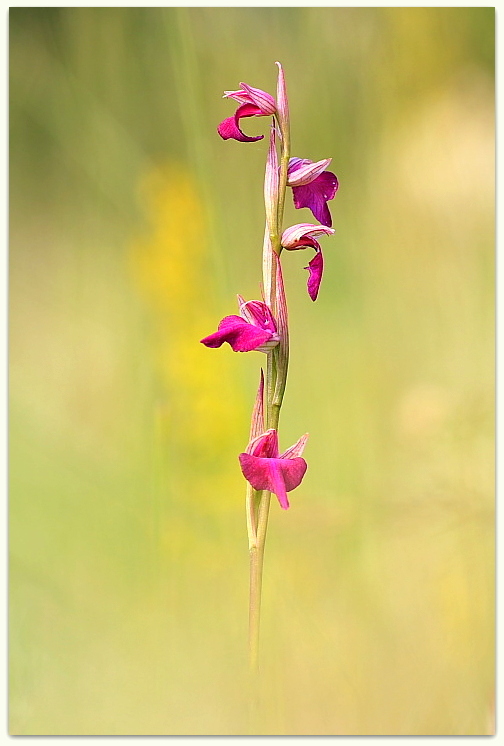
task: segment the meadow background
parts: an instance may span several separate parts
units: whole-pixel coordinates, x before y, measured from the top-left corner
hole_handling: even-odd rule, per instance
[[[11,734],[353,735],[478,735],[492,732],[494,677],[494,8],[10,8],[10,730]],[[281,447],[309,431],[308,472],[285,513],[273,502],[266,553],[262,635],[263,675],[258,721],[251,727],[246,704],[248,560],[244,505],[245,485],[236,457],[246,444],[262,354],[205,349],[199,342],[224,315],[236,312],[235,293],[257,298],[264,219],[262,192],[265,142],[243,144],[219,139],[215,126],[235,108],[220,96],[243,81],[274,93],[277,58],[284,64],[291,104],[293,155],[314,160],[329,157],[342,186],[331,206],[336,236],[324,240],[326,269],[318,302],[311,303],[305,290],[307,252],[290,253],[284,260],[293,350],[281,426]],[[312,219],[308,210],[294,211],[289,194],[285,224]],[[248,119],[243,126],[250,135],[267,132],[267,119]]]

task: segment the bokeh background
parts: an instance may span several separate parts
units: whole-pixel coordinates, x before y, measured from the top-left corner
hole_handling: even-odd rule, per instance
[[[10,10],[10,733],[17,734],[475,735],[492,733],[494,690],[494,10],[490,8],[298,8],[14,8]],[[281,447],[309,431],[308,473],[285,513],[273,502],[266,553],[263,608],[261,701],[253,724],[249,718],[247,683],[248,556],[244,506],[245,485],[236,457],[246,444],[262,354],[205,349],[199,342],[223,315],[236,312],[235,293],[258,298],[264,217],[262,194],[265,142],[243,144],[218,138],[215,125],[235,110],[221,95],[242,81],[275,92],[277,58],[285,67],[291,106],[293,155],[314,160],[331,156],[341,187],[331,207],[336,235],[323,241],[327,268],[317,303],[305,293],[307,252],[291,253],[284,262],[292,335],[291,365],[281,425]],[[294,211],[289,194],[285,224],[312,219],[308,210]],[[249,119],[243,125],[250,135],[267,132],[267,119]]]

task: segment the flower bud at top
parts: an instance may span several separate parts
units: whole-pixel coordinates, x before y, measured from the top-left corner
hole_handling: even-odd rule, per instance
[[[289,110],[285,79],[281,63],[277,61],[276,64],[278,66],[277,95],[277,108],[278,116],[282,130],[288,125],[289,119]]]

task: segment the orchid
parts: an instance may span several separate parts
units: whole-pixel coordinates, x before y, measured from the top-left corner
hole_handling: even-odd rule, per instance
[[[276,106],[275,99],[269,94],[263,90],[251,87],[244,83],[240,83],[241,88],[237,91],[225,91],[224,98],[231,98],[237,101],[241,104],[236,111],[234,116],[227,118],[220,123],[218,127],[218,133],[224,140],[229,139],[233,139],[243,142],[251,142],[263,139],[264,135],[252,137],[246,135],[240,128],[239,123],[241,118],[256,116],[267,116],[275,114],[276,110]]]
[[[290,158],[288,168],[288,179],[287,184],[292,187],[294,204],[297,209],[308,207],[316,219],[325,226],[332,227],[331,215],[326,203],[333,199],[339,187],[339,183],[335,174],[325,170],[332,160],[326,159],[315,162],[306,159]]]
[[[323,257],[321,247],[314,236],[323,234],[328,235],[334,234],[334,229],[326,226],[315,225],[306,223],[293,225],[282,233],[281,243],[282,247],[288,250],[293,250],[304,249],[310,247],[315,249],[316,253],[305,269],[309,269],[309,275],[307,285],[309,296],[314,302],[317,298],[323,271]]]
[[[280,454],[278,442],[278,425],[286,385],[289,360],[289,337],[287,305],[282,270],[282,252],[308,248],[314,249],[315,254],[306,268],[309,272],[307,287],[310,298],[316,300],[323,273],[323,254],[316,236],[333,234],[332,221],[327,202],[333,199],[338,188],[338,180],[334,174],[326,170],[332,159],[313,161],[291,157],[289,103],[282,65],[277,61],[278,71],[276,101],[269,93],[240,82],[240,90],[224,92],[224,97],[237,101],[239,105],[234,115],[219,123],[218,132],[222,138],[248,142],[260,140],[263,136],[248,136],[239,128],[242,117],[271,116],[273,121],[270,131],[264,182],[265,224],[262,261],[262,300],[246,301],[238,295],[239,315],[227,316],[220,321],[217,331],[201,340],[206,347],[217,348],[227,342],[234,351],[245,352],[254,350],[267,353],[265,371],[261,370],[260,382],[252,414],[249,442],[245,452],[238,455],[241,469],[247,482],[246,499],[246,514],[250,561],[249,631],[250,663],[253,672],[257,672],[263,561],[271,495],[275,493],[282,509],[290,508],[287,494],[300,485],[308,467],[302,454],[309,435],[304,435],[291,447]],[[282,230],[287,185],[292,187],[295,208],[308,207],[321,225],[301,223]]]
[[[307,468],[307,463],[301,456],[309,435],[304,435],[292,446],[280,455],[279,451],[277,430],[270,429],[250,442],[245,453],[238,455],[243,475],[256,490],[268,490],[276,495],[282,508],[288,510],[289,504],[287,493],[300,485]]]
[[[277,329],[277,325],[269,307],[265,303],[256,300],[246,301],[238,294],[240,316],[234,315],[227,316],[220,321],[217,331],[201,340],[204,345],[211,348],[218,348],[226,341],[235,352],[246,352],[254,350],[266,353],[270,352],[279,342],[280,338]]]

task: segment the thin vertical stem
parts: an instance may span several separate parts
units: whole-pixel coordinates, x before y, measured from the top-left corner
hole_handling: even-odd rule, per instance
[[[290,139],[288,106],[282,67],[279,65],[277,93],[277,119],[281,140],[281,151],[280,168],[278,168],[275,125],[272,130],[265,177],[265,200],[267,221],[263,247],[263,280],[264,298],[277,320],[281,339],[279,346],[268,353],[265,380],[266,401],[265,422],[266,428],[277,429],[287,373],[288,355],[288,344],[286,306],[281,271],[278,258],[282,250],[281,242],[282,224],[290,154]],[[255,542],[250,548],[250,592],[249,625],[250,661],[251,671],[255,674],[258,670],[259,632],[264,552],[271,496],[270,491],[263,491],[258,504]]]
[[[258,662],[258,651],[259,633],[260,613],[262,582],[262,574],[263,554],[255,544],[250,550],[250,587],[249,610],[249,643],[250,665],[252,673],[257,672]]]

